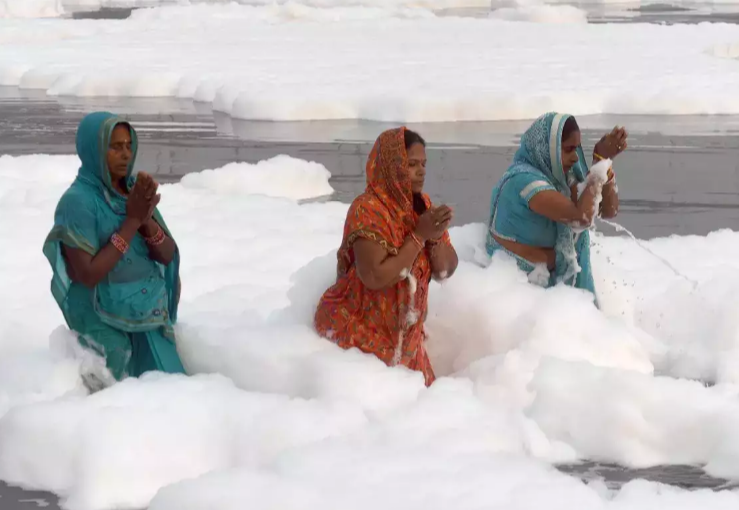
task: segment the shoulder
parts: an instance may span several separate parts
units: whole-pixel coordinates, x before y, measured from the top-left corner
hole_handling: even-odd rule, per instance
[[[68,188],[60,198],[56,208],[56,214],[95,214],[97,209],[97,201],[92,193],[76,183],[74,183]]]
[[[510,176],[504,192],[509,198],[520,199],[527,203],[537,194],[543,191],[547,191],[551,190],[556,191],[555,187],[545,175],[539,172],[530,171],[521,171]]]
[[[386,208],[378,198],[368,193],[364,193],[355,198],[350,206],[348,216],[367,215],[375,215],[384,216],[386,212]]]

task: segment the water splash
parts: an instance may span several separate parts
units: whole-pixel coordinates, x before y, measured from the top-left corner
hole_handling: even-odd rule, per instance
[[[646,246],[629,230],[618,223],[600,218],[597,218],[602,222],[614,228],[616,231],[625,233],[641,248],[663,263],[667,267],[677,276],[684,279],[692,285],[694,291],[698,285],[698,282],[690,278],[678,270],[667,260],[654,252]]]

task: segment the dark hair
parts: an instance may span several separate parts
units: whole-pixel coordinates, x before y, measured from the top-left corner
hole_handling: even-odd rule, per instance
[[[565,122],[562,133],[562,140],[567,140],[574,132],[581,131],[574,116],[570,116]]]
[[[410,148],[413,144],[419,143],[425,147],[427,142],[417,133],[413,131],[406,129],[404,132],[404,143],[406,150]]]

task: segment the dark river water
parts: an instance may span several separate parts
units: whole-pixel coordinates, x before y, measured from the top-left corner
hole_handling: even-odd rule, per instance
[[[51,99],[41,94],[0,87],[0,154],[73,154],[76,125],[85,113],[102,109],[116,112],[130,119],[141,137],[138,169],[151,172],[162,182],[174,182],[187,173],[240,161],[254,162],[282,154],[323,163],[332,174],[331,183],[336,191],[334,199],[347,202],[363,190],[365,159],[377,134],[392,125],[360,121],[298,122],[255,122],[237,121],[211,111],[210,107],[172,99]],[[597,139],[616,124],[625,126],[630,130],[629,150],[616,161],[621,208],[617,221],[643,239],[676,234],[704,234],[720,228],[735,228],[739,223],[739,116],[634,117],[590,116],[578,118],[587,155]],[[435,201],[455,206],[457,224],[486,221],[490,190],[509,164],[518,140],[530,121],[514,122],[475,122],[408,125],[427,139],[429,161],[426,190]],[[718,490],[733,488],[733,483],[708,477],[698,466],[660,466],[640,470],[626,469],[617,465],[587,462],[559,468],[584,480],[601,479],[614,488],[634,478],[644,478],[690,489],[707,488]],[[697,23],[706,21],[739,22],[739,10],[726,6],[719,12],[685,4],[674,6],[653,3],[637,9],[621,9],[595,4],[585,4],[591,22]],[[10,487],[0,481],[0,510],[16,510],[38,508],[59,509],[59,501],[51,494]],[[74,13],[75,18],[126,18],[131,11],[116,9],[97,13]],[[485,16],[487,11],[463,13]]]
[[[234,161],[254,162],[282,154],[323,163],[332,174],[331,184],[336,191],[334,199],[348,202],[365,188],[364,166],[375,137],[390,124],[360,121],[296,122],[259,122],[237,121],[186,101],[166,100],[65,100],[61,103],[44,97],[19,97],[18,90],[0,89],[0,154],[73,154],[76,125],[86,112],[107,108],[130,118],[140,134],[141,145],[137,168],[153,173],[161,182],[173,182],[190,172],[219,167]],[[580,116],[586,154],[601,135],[618,123],[630,129],[629,149],[615,163],[622,209],[617,221],[643,239],[676,234],[704,234],[720,228],[733,228],[739,224],[739,116],[642,117],[632,116]],[[519,137],[531,121],[442,123],[410,125],[429,141],[426,190],[434,201],[454,206],[457,224],[486,221],[491,189],[510,163]],[[609,233],[611,228],[603,225],[604,232]]]

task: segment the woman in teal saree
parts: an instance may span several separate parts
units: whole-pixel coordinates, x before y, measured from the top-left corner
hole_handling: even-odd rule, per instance
[[[561,283],[595,293],[590,261],[590,238],[588,229],[595,215],[605,218],[613,218],[618,212],[618,195],[614,172],[610,168],[605,179],[590,172],[582,149],[580,129],[574,117],[566,114],[548,113],[536,120],[522,137],[520,146],[514,157],[512,164],[492,191],[486,243],[489,256],[501,251],[513,257],[532,282],[545,287]],[[602,137],[594,149],[592,161],[611,160],[626,150],[628,134],[625,129],[617,127],[610,133]]]
[[[145,173],[132,177],[137,151],[137,136],[130,124],[108,112],[98,112],[86,116],[79,125],[76,142],[77,152],[82,164],[75,180],[60,199],[55,212],[54,225],[42,248],[53,272],[51,291],[63,314],[68,327],[78,335],[79,344],[104,358],[111,377],[119,381],[129,376],[136,377],[148,371],[185,373],[176,349],[174,332],[179,298],[179,251],[162,217],[156,208],[160,198],[155,181]],[[95,392],[108,384],[98,374],[83,374],[84,383]]]

